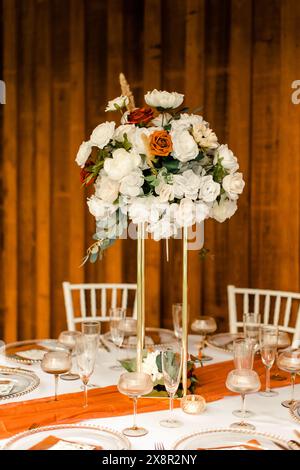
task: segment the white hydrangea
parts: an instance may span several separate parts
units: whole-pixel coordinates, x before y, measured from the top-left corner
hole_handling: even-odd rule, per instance
[[[133,171],[126,176],[121,180],[120,187],[120,193],[126,196],[128,196],[135,197],[140,195],[143,194],[142,188],[141,188],[144,182],[142,171],[139,169]]]
[[[191,129],[193,126],[200,125],[205,122],[202,117],[203,116],[193,114],[183,113],[184,114],[180,114],[180,118],[178,119],[173,119],[171,122],[171,129],[173,130],[182,131]]]
[[[160,351],[155,351],[153,352],[148,352],[147,356],[143,359],[142,364],[142,372],[143,372],[150,375],[152,379],[153,382],[155,382],[162,379],[162,373],[160,373],[158,369],[156,360],[158,355],[160,354]]]
[[[118,198],[120,185],[118,181],[115,181],[111,179],[102,171],[99,175],[95,183],[95,195],[99,198],[106,202],[111,203],[112,203]]]
[[[174,175],[173,181],[174,191],[175,197],[181,199],[179,198],[185,197],[193,200],[197,199],[200,187],[201,180],[200,176],[196,175],[191,169],[185,171],[181,174]]]
[[[105,202],[95,195],[92,195],[87,201],[90,213],[96,218],[101,218],[106,219],[106,218],[111,216],[117,210],[117,206],[113,204]]]

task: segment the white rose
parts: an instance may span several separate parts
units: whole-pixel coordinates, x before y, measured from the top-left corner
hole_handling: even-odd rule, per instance
[[[212,208],[211,213],[211,217],[221,223],[225,221],[227,219],[233,216],[237,209],[237,205],[236,201],[230,200],[223,197],[222,197],[220,201],[220,202],[215,201]]]
[[[104,201],[109,203],[113,203],[118,197],[119,193],[119,182],[115,181],[111,179],[107,176],[102,173],[97,179],[95,185],[95,193],[97,197],[102,199]]]
[[[82,169],[90,155],[92,150],[92,146],[90,141],[86,142],[82,142],[82,143],[79,148],[76,158],[76,162]]]
[[[207,149],[214,149],[218,147],[218,139],[216,135],[205,123],[200,123],[202,124],[194,124],[193,127],[192,133],[195,140],[199,145],[201,147]]]
[[[121,180],[120,188],[120,192],[124,195],[135,197],[141,194],[142,191],[141,188],[144,182],[144,180],[143,175],[141,170],[137,169],[126,176]]]
[[[180,114],[180,118],[172,120],[171,125],[172,130],[187,130],[193,126],[195,125],[199,125],[205,122],[201,116],[193,114],[183,113],[184,114]]]
[[[157,108],[172,109],[176,108],[182,104],[185,95],[175,92],[159,91],[156,89],[148,93],[145,96],[145,100],[148,105],[152,106]]]
[[[223,145],[220,145],[218,149],[216,151],[213,163],[217,164],[218,160],[221,160],[221,164],[223,168],[227,170],[231,173],[235,172],[239,167],[237,160],[232,151],[228,148],[227,144]]]
[[[130,124],[123,124],[125,125],[121,125],[115,129],[113,136],[113,139],[118,142],[123,142],[124,140],[124,135],[126,132],[127,138],[130,131],[131,131],[134,126]]]
[[[210,206],[205,203],[204,203],[201,201],[197,201],[193,204],[195,204],[195,219],[197,223],[201,223],[202,222],[207,218],[208,218],[210,211]]]
[[[96,218],[105,218],[109,217],[116,211],[117,207],[117,206],[110,203],[108,203],[100,199],[94,195],[92,195],[87,201],[90,213]]]
[[[195,206],[193,201],[189,199],[183,198],[180,202],[174,215],[175,215],[175,219],[178,226],[182,227],[187,226],[185,227],[192,226],[195,222]]]
[[[92,144],[102,149],[107,145],[112,138],[114,133],[115,126],[115,122],[111,122],[107,121],[97,126],[93,131],[90,137]]]
[[[195,174],[192,170],[185,170],[182,174],[174,175],[174,193],[176,198],[182,198],[184,194],[188,199],[197,199],[200,186],[200,182],[201,180],[199,176]]]
[[[157,127],[161,127],[167,125],[172,119],[172,115],[166,112],[161,114],[160,114],[152,120],[152,124]]]
[[[224,177],[222,184],[224,189],[228,195],[230,199],[234,200],[238,199],[239,196],[243,191],[245,184],[242,173],[236,172],[238,173],[230,174]]]
[[[192,160],[196,158],[199,152],[197,144],[193,138],[188,131],[184,130],[183,131],[179,130],[175,130],[170,133],[173,145],[173,151],[172,153],[175,158],[182,162],[186,162]]]
[[[214,181],[212,175],[208,175],[201,177],[200,187],[199,198],[208,203],[212,202],[216,200],[220,193],[221,188],[220,184]]]
[[[150,217],[149,216],[151,208],[151,195],[150,197],[138,198],[133,201],[132,202],[129,206],[128,209],[129,217],[135,225],[136,224],[146,222],[148,221]]]
[[[159,195],[159,199],[161,202],[165,202],[172,201],[174,198],[174,189],[173,185],[165,183],[166,182],[162,181],[155,187],[155,193]]]
[[[130,173],[134,170],[138,168],[141,163],[141,157],[132,151],[128,152],[125,149],[121,148],[113,151],[112,154],[112,158],[105,159],[104,165],[104,169],[108,176],[113,180],[119,181]]]
[[[105,110],[106,112],[111,111],[117,111],[127,106],[129,102],[129,100],[127,96],[123,96],[123,95],[109,101]]]

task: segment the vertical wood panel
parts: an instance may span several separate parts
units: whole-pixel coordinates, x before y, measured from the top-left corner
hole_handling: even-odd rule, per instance
[[[36,249],[35,268],[36,272],[35,311],[35,334],[37,338],[49,337],[50,329],[50,313],[51,307],[50,284],[50,219],[49,215],[50,211],[51,155],[51,136],[50,132],[51,126],[51,43],[50,20],[50,0],[35,1],[36,16],[35,29],[35,41],[36,45],[35,52],[35,107],[36,111],[35,128],[35,140],[36,144],[35,155],[36,171],[35,169],[36,207],[35,227],[36,241]]]
[[[4,108],[3,125],[3,162],[2,166],[5,177],[2,182],[4,196],[3,207],[3,228],[2,277],[4,285],[4,296],[3,300],[4,314],[4,329],[3,334],[5,341],[11,341],[15,339],[17,335],[17,316],[18,312],[17,303],[17,292],[18,288],[17,275],[17,266],[18,262],[17,249],[17,225],[18,221],[17,210],[17,196],[18,192],[17,177],[17,113],[18,115],[17,84],[18,77],[17,70],[17,35],[16,12],[15,0],[3,0],[3,15],[5,19],[3,23],[3,77],[6,84],[6,88],[7,100]]]
[[[281,283],[281,270],[282,254],[279,239],[282,228],[282,214],[279,213],[278,204],[282,196],[279,190],[278,184],[281,178],[282,164],[282,158],[279,153],[279,139],[282,126],[282,119],[280,115],[280,26],[281,20],[280,1],[264,0],[260,2],[254,2],[254,31],[253,88],[252,92],[253,100],[252,123],[251,194],[251,261],[250,266],[252,283],[257,287],[278,288]],[[294,224],[294,220],[289,220],[290,224]],[[284,197],[288,197],[286,192]]]
[[[161,89],[161,63],[162,55],[161,50],[162,46],[161,41],[161,4],[160,0],[146,0],[144,11],[144,50],[143,73],[144,93],[155,88]],[[162,243],[150,239],[146,242],[145,249],[145,260],[147,268],[146,277],[146,282],[151,282],[151,288],[146,290],[146,320],[148,325],[156,327],[160,326],[160,319],[163,312],[161,310],[161,255],[163,254]]]
[[[36,233],[34,227],[34,215],[36,194],[35,189],[35,168],[34,164],[35,144],[34,136],[35,124],[34,95],[34,35],[35,13],[34,0],[22,0],[18,2],[19,7],[18,14],[18,61],[19,73],[18,90],[19,110],[18,117],[19,121],[18,136],[18,223],[18,283],[20,287],[18,291],[18,311],[19,315],[18,332],[20,338],[29,338],[35,335],[35,281],[36,277],[35,264]]]

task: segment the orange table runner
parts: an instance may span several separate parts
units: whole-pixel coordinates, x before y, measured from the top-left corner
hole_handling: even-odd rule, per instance
[[[11,403],[0,406],[0,439],[6,438],[19,432],[35,427],[53,424],[73,423],[84,420],[132,414],[132,401],[127,397],[119,393],[116,386],[89,390],[89,404],[87,408],[83,408],[83,392],[60,395],[57,402],[48,397],[40,399]],[[198,393],[205,397],[207,402],[215,401],[234,394],[226,389],[225,382],[228,372],[234,368],[232,360],[226,362],[210,365],[203,368],[198,368],[196,373],[200,382]],[[168,399],[146,398],[139,399],[138,411],[141,413],[164,410],[168,408]],[[255,361],[255,369],[259,374],[264,387],[265,374],[264,367],[259,359]],[[284,374],[287,378],[283,381],[273,381],[272,387],[280,387],[289,385],[290,381],[288,374]],[[180,406],[179,399],[174,405]],[[275,366],[271,373],[277,372]]]

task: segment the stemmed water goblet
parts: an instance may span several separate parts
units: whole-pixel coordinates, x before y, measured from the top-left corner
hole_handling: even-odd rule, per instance
[[[169,408],[170,414],[169,418],[160,421],[160,424],[165,427],[179,427],[182,423],[173,417],[173,400],[179,386],[181,377],[183,357],[182,350],[183,349],[174,347],[175,348],[169,348],[161,352],[161,358],[162,370],[164,382],[165,387],[169,395]]]
[[[119,351],[123,343],[125,334],[124,327],[124,321],[126,317],[126,308],[111,308],[109,312],[110,318],[110,330],[111,338],[118,351]],[[116,364],[110,367],[111,369],[118,370],[122,370],[122,365]]]
[[[69,350],[71,357],[71,362],[72,360],[72,354],[74,351],[76,342],[76,338],[81,334],[77,331],[63,331],[59,336],[58,341],[65,347]],[[60,376],[61,380],[77,380],[80,378],[78,374],[72,372],[72,367],[71,365],[71,370],[67,373]]]
[[[139,397],[149,394],[153,389],[153,383],[150,375],[143,372],[128,372],[121,374],[118,384],[118,388],[119,392],[123,394],[132,398],[134,411],[133,416],[133,426],[126,428],[122,431],[124,435],[132,437],[137,437],[145,435],[148,433],[148,430],[142,427],[137,426],[136,422],[137,410],[137,402]]]
[[[261,387],[260,380],[258,374],[254,371],[250,369],[241,369],[237,370],[234,370],[229,373],[226,380],[226,387],[230,390],[241,395],[242,401],[242,414],[240,422],[231,423],[230,427],[236,428],[255,430],[255,426],[251,424],[245,422],[246,415],[245,412],[245,398],[247,394],[257,392]]]
[[[58,351],[51,351],[46,353],[43,358],[41,363],[41,367],[44,372],[54,375],[55,381],[55,393],[54,400],[57,401],[58,399],[58,380],[60,375],[66,373],[70,370],[72,365],[71,356],[68,352]]]
[[[236,370],[245,369],[252,370],[253,368],[254,356],[253,345],[252,341],[247,338],[238,338],[233,343],[234,364]],[[251,416],[255,413],[245,409],[238,409],[240,410],[235,410],[231,413],[237,417],[246,418]]]
[[[278,358],[279,353],[286,349],[290,347],[291,343],[291,341],[290,337],[288,333],[284,331],[279,331],[278,334],[278,342],[277,346],[276,359]],[[286,379],[286,376],[277,372],[271,375],[271,379],[275,381],[282,381]]]
[[[261,321],[261,317],[260,314],[256,313],[247,313],[243,315],[244,336],[252,341],[253,345],[254,354],[258,351],[259,347],[259,330]]]
[[[211,334],[216,331],[217,327],[216,322],[214,318],[209,316],[201,316],[192,323],[191,328],[193,332],[197,333],[200,337],[199,354],[201,358],[201,361],[206,362],[210,361],[214,358],[203,354],[203,351],[207,337],[207,335]]]
[[[83,407],[88,407],[88,384],[90,377],[93,374],[97,354],[98,346],[98,336],[91,334],[85,334],[81,333],[76,339],[76,343],[75,347],[78,370],[81,379],[83,383],[84,389],[84,402]]]
[[[101,322],[96,320],[86,320],[82,322],[81,323],[81,332],[85,335],[96,338],[98,348],[99,343],[101,328]],[[95,388],[100,387],[96,384],[88,383],[87,387],[90,388]],[[84,386],[81,388],[84,389]]]
[[[278,341],[278,327],[269,325],[262,325],[260,328],[260,352],[262,361],[265,366],[266,370],[266,383],[264,391],[260,391],[260,395],[267,397],[270,397],[278,395],[278,392],[271,390],[270,385],[270,371],[275,361]]]
[[[300,372],[300,348],[295,350],[288,350],[281,353],[278,357],[277,362],[277,366],[282,370],[291,374],[291,379],[292,391],[290,400],[286,400],[281,403],[284,407],[290,408],[295,402],[294,395],[294,388],[295,384],[296,374]]]

